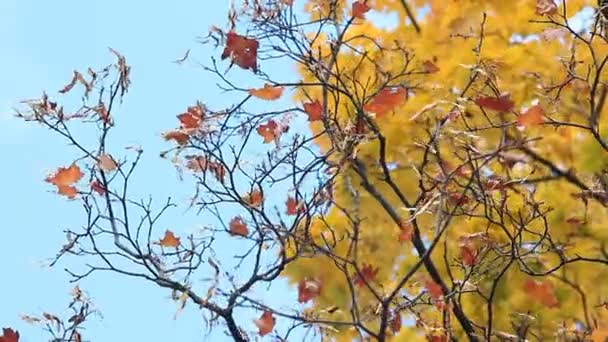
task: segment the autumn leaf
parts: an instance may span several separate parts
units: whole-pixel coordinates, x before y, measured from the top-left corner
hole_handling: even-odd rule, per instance
[[[526,110],[518,116],[517,121],[517,126],[521,128],[525,128],[527,127],[541,125],[543,122],[543,118],[544,110],[540,105],[536,104],[526,109]]]
[[[423,70],[428,73],[435,73],[439,71],[440,70],[438,66],[436,64],[429,60],[427,60],[423,62]]]
[[[554,1],[555,0],[536,0],[536,14],[541,15],[552,15],[557,13],[557,11],[558,7]]]
[[[298,287],[298,303],[305,303],[319,295],[321,291],[321,283],[315,279],[311,279],[305,278],[299,282]]]
[[[370,113],[374,113],[376,117],[380,117],[395,109],[398,106],[404,103],[407,99],[407,90],[403,87],[385,87],[376,94],[368,103],[363,106],[364,111]]]
[[[238,35],[237,33],[231,31],[227,33],[226,45],[221,57],[222,60],[230,57],[233,63],[244,69],[250,69],[254,72],[257,72],[257,51],[259,44],[257,40]]]
[[[187,161],[186,163],[186,167],[192,171],[195,172],[203,172],[207,170],[207,163],[208,165],[207,159],[203,156],[186,156]]]
[[[508,112],[514,107],[514,103],[510,99],[510,95],[504,95],[500,97],[492,97],[484,96],[476,98],[474,102],[482,108],[500,112]]]
[[[279,127],[275,121],[271,119],[265,124],[260,124],[257,128],[256,130],[259,135],[263,137],[263,142],[265,143],[269,143],[273,141],[277,138],[278,132],[278,127]]]
[[[477,253],[472,246],[471,246],[467,244],[462,244],[460,247],[460,259],[465,266],[472,266],[476,264],[477,262]]]
[[[286,204],[287,209],[286,210],[287,215],[296,215],[301,213],[304,211],[304,207],[302,202],[298,201],[294,198],[292,197],[288,197]]]
[[[247,236],[249,232],[246,224],[241,217],[233,217],[229,223],[229,233],[232,235],[237,236],[241,236],[245,237]]]
[[[353,17],[361,19],[365,19],[365,13],[369,11],[370,7],[366,4],[366,0],[362,1],[358,0],[353,2],[352,7],[352,13]]]
[[[0,342],[18,342],[19,340],[19,332],[15,331],[10,328],[3,328],[3,334],[0,338]]]
[[[106,194],[106,190],[102,183],[98,180],[95,180],[91,182],[90,185],[91,190],[97,193],[102,196]]]
[[[182,129],[195,129],[199,128],[202,122],[203,118],[203,109],[199,106],[188,106],[187,111],[181,114],[177,115],[178,120],[180,121],[180,125]]]
[[[63,94],[67,93],[73,89],[77,82],[82,84],[85,88],[85,97],[92,89],[92,87],[90,83],[86,82],[86,81],[80,72],[74,70],[73,75],[73,76],[70,82],[60,90],[59,89],[59,93]]]
[[[431,298],[436,301],[440,299],[443,295],[443,291],[440,285],[429,278],[428,278],[423,282],[425,283],[425,287],[427,290]]]
[[[538,281],[533,279],[527,279],[524,285],[524,291],[533,299],[538,301],[549,308],[554,308],[559,306],[559,302],[554,293],[554,289],[552,283],[547,280]]]
[[[186,133],[180,130],[173,130],[163,133],[163,135],[164,139],[168,141],[172,140],[176,142],[179,145],[185,145],[188,143],[189,139],[189,135]]]
[[[98,163],[99,168],[105,172],[110,172],[116,169],[117,168],[117,164],[111,156],[112,155],[106,154],[105,153],[98,156]]]
[[[257,208],[261,206],[263,202],[263,196],[260,190],[253,190],[250,194],[245,197],[244,200],[248,205],[254,208]]]
[[[264,311],[260,318],[255,320],[254,319],[254,324],[258,327],[260,336],[264,336],[272,331],[276,322],[276,320],[273,316],[271,311]]]
[[[413,225],[409,222],[405,220],[403,221],[402,221],[399,227],[398,241],[401,243],[407,242],[411,241],[411,239],[413,235],[414,229]]]
[[[308,121],[312,122],[315,121],[319,121],[323,120],[323,107],[321,103],[317,100],[314,100],[316,101],[304,103],[303,106],[304,110],[308,115]]]
[[[270,101],[279,99],[283,93],[284,87],[280,86],[274,86],[266,82],[262,88],[258,89],[249,89],[248,92],[251,95],[261,99]]]
[[[159,240],[159,244],[164,247],[178,247],[180,244],[180,238],[175,236],[173,232],[169,230],[166,230],[166,231],[163,238]]]
[[[208,168],[219,182],[223,183],[225,178],[226,170],[221,162],[217,162],[211,161],[212,162],[208,162]]]
[[[394,334],[398,333],[401,329],[402,325],[402,318],[399,312],[395,311],[394,313],[393,311],[392,317],[389,323],[390,328],[391,330]]]
[[[377,268],[372,267],[372,265],[368,264],[364,264],[356,276],[354,280],[354,284],[359,287],[363,287],[365,284],[370,282],[374,280],[379,270],[379,268],[375,267]]]
[[[67,168],[61,167],[53,174],[47,177],[45,181],[52,184],[56,186],[59,194],[66,196],[71,199],[75,197],[78,191],[73,185],[82,178],[83,174],[80,169],[76,164],[73,164]]]
[[[599,327],[594,329],[590,337],[592,342],[606,342],[608,339],[608,328],[603,327]]]

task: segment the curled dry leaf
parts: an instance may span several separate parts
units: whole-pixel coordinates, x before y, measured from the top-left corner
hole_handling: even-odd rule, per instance
[[[480,96],[473,101],[482,108],[491,110],[499,112],[508,112],[514,107],[514,103],[510,100],[510,95],[503,95],[499,97]]]
[[[384,115],[393,110],[398,106],[404,103],[407,99],[407,89],[403,87],[385,87],[376,94],[368,103],[363,106],[364,111],[370,113],[374,113],[378,117],[384,116]]]
[[[90,186],[91,190],[97,193],[102,196],[106,194],[106,190],[102,183],[98,180],[96,179],[90,183]]]
[[[159,244],[164,247],[178,247],[180,244],[180,238],[175,236],[173,232],[169,230],[166,230],[166,231],[163,238],[159,240]]]
[[[285,88],[281,86],[274,86],[266,82],[262,88],[258,89],[249,89],[248,92],[251,95],[264,100],[276,100],[280,98]]]
[[[307,113],[308,117],[308,121],[312,122],[315,121],[321,121],[323,118],[323,107],[321,103],[317,100],[314,100],[316,101],[304,103],[303,106],[305,112]]]
[[[45,181],[52,184],[56,186],[59,194],[66,196],[71,199],[75,197],[78,193],[77,189],[72,185],[77,182],[82,178],[83,174],[80,169],[76,164],[73,164],[67,168],[61,167],[53,174],[47,177]]]
[[[319,295],[321,291],[321,284],[319,280],[313,279],[305,278],[299,282],[298,287],[298,302],[305,303]]]
[[[259,44],[257,40],[245,37],[231,31],[227,33],[226,45],[221,57],[222,60],[230,57],[233,63],[244,69],[250,69],[254,72],[257,72],[257,51]]]
[[[118,166],[114,159],[113,159],[111,155],[105,153],[99,155],[97,165],[98,163],[99,168],[105,172],[109,172],[114,171],[117,167]]]
[[[264,336],[272,331],[276,322],[276,320],[273,316],[271,311],[264,311],[260,318],[255,320],[254,319],[254,324],[258,327],[259,333],[260,336]]]
[[[369,11],[370,7],[366,4],[367,0],[358,0],[353,2],[352,7],[352,13],[353,17],[361,19],[365,19],[365,13]]]
[[[3,334],[0,338],[0,342],[18,342],[20,336],[18,331],[14,331],[13,329],[9,328],[3,328]]]
[[[241,236],[246,237],[249,233],[246,223],[244,222],[242,218],[237,216],[237,217],[232,218],[230,222],[229,223],[229,233],[234,236]]]

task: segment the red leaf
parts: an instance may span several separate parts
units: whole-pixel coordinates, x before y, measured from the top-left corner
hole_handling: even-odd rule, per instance
[[[287,211],[286,209],[287,215],[296,215],[303,212],[305,207],[302,205],[304,204],[292,197],[288,197],[288,198],[286,202]]]
[[[304,278],[298,285],[298,302],[303,303],[307,302],[312,299],[316,297],[320,294],[321,288],[321,283],[317,280]]]
[[[18,331],[14,331],[10,328],[3,328],[3,334],[0,338],[0,342],[18,342],[19,340],[19,333]]]
[[[250,206],[256,208],[261,206],[263,202],[263,197],[261,191],[257,190],[253,190],[249,195],[244,198],[244,201]]]
[[[364,264],[360,271],[356,276],[354,280],[354,284],[359,287],[362,287],[367,283],[374,280],[377,274],[379,269],[377,267],[373,269],[372,265],[368,264]]]
[[[167,229],[164,236],[161,240],[160,238],[159,244],[164,247],[178,247],[180,244],[180,238],[175,236],[173,232]]]
[[[361,1],[359,0],[352,3],[352,13],[353,17],[361,19],[365,19],[365,13],[369,11],[370,7],[365,3],[367,1]]]
[[[163,135],[164,139],[168,141],[171,140],[175,141],[178,145],[185,145],[188,143],[189,139],[189,135],[184,132],[180,130],[174,130],[166,132]]]
[[[199,128],[203,118],[203,109],[199,106],[188,106],[187,111],[177,116],[177,117],[180,122],[181,128],[186,129],[195,129]]]
[[[439,71],[440,70],[438,66],[431,61],[429,60],[427,60],[423,62],[423,70],[428,73],[435,73]]]
[[[90,186],[91,190],[96,192],[100,195],[105,195],[106,191],[106,190],[102,183],[98,180],[94,180],[94,181],[90,183]]]
[[[527,109],[521,114],[517,117],[517,123],[518,127],[525,128],[527,127],[541,125],[543,122],[543,117],[544,111],[542,107],[537,104]]]
[[[413,231],[414,229],[411,223],[407,221],[403,221],[399,227],[400,228],[400,232],[398,236],[398,241],[402,243],[411,241],[411,239],[413,235]]]
[[[399,312],[393,312],[393,316],[389,323],[390,328],[392,332],[396,334],[397,333],[401,330],[402,324],[402,318]]]
[[[536,0],[536,14],[541,15],[552,15],[557,13],[557,11],[558,7],[554,1],[555,0]]]
[[[246,223],[243,221],[241,217],[233,217],[229,223],[229,233],[232,235],[237,236],[241,236],[246,237],[249,233]]]
[[[435,282],[431,279],[426,279],[425,282],[425,287],[427,290],[430,296],[433,300],[439,300],[443,295],[443,291],[440,285]]]
[[[272,100],[276,100],[280,98],[283,92],[284,87],[280,86],[276,87],[266,82],[262,88],[258,89],[249,89],[248,92],[249,94],[258,98],[271,101]]]
[[[257,40],[238,35],[234,32],[227,32],[227,39],[225,48],[221,56],[221,60],[230,57],[233,63],[244,69],[250,69],[255,72],[257,72],[257,51],[259,44]]]
[[[559,302],[555,295],[552,283],[547,280],[539,281],[532,279],[527,279],[524,285],[524,289],[529,296],[535,300],[539,301],[542,304],[550,308],[554,308],[559,306]]]
[[[467,266],[472,266],[476,264],[477,262],[477,253],[471,246],[464,244],[460,246],[460,258],[463,264]]]
[[[273,316],[271,311],[264,311],[260,318],[255,320],[254,319],[254,324],[258,327],[260,336],[264,336],[272,331],[276,322],[276,320]]]
[[[482,108],[501,112],[508,112],[514,107],[514,103],[510,99],[510,95],[504,95],[498,98],[494,97],[488,97],[486,96],[477,98],[473,101]]]
[[[280,134],[279,130],[279,126],[275,121],[271,119],[266,124],[262,124],[258,126],[256,130],[259,135],[263,137],[263,142],[265,143],[269,143],[275,140]]]
[[[385,87],[376,94],[368,103],[363,106],[364,111],[368,112],[375,113],[376,117],[380,117],[395,109],[395,108],[403,103],[407,100],[407,89],[400,87]]]
[[[308,114],[308,121],[321,121],[323,118],[323,107],[321,103],[317,100],[313,101],[315,102],[308,102],[303,104],[304,111]]]

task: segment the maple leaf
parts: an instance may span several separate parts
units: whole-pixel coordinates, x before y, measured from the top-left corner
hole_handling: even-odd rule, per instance
[[[173,130],[163,133],[163,135],[164,139],[168,141],[171,140],[175,141],[178,145],[185,145],[188,143],[189,139],[189,135],[183,131],[181,130]]]
[[[431,61],[429,60],[427,60],[423,62],[423,70],[428,73],[435,73],[439,71],[440,70],[438,66]]]
[[[368,283],[373,280],[374,280],[379,270],[379,268],[375,267],[377,268],[372,267],[372,265],[368,264],[364,264],[363,266],[356,276],[354,280],[354,284],[359,287],[363,287],[366,283]]]
[[[178,247],[180,244],[180,238],[175,236],[173,232],[169,230],[166,230],[163,238],[159,240],[159,244],[164,247]]]
[[[284,87],[282,86],[274,86],[266,82],[262,88],[258,89],[249,89],[248,92],[251,95],[261,99],[270,101],[279,99],[283,93]]]
[[[221,57],[222,60],[230,57],[233,63],[244,69],[250,69],[254,72],[257,72],[257,51],[259,44],[257,40],[238,35],[237,33],[231,31],[227,33],[226,45]]]
[[[552,15],[557,13],[557,11],[558,7],[554,1],[555,0],[536,0],[536,9],[535,11],[537,15]]]
[[[258,332],[260,336],[264,336],[272,331],[276,322],[276,320],[273,316],[271,311],[264,311],[260,318],[253,321],[256,326],[257,326],[259,331]]]
[[[492,97],[484,96],[476,98],[474,101],[476,104],[483,108],[500,112],[508,112],[514,107],[514,103],[510,99],[510,95],[503,95],[499,97]]]
[[[472,266],[476,264],[477,262],[477,253],[472,246],[471,246],[467,244],[462,244],[460,247],[460,258],[462,262],[465,266]]]
[[[550,308],[554,308],[559,306],[559,302],[555,295],[552,283],[546,280],[541,281],[537,281],[533,279],[527,279],[524,285],[524,291],[532,298],[538,301],[542,304]]]
[[[429,278],[424,281],[425,285],[425,287],[427,290],[430,296],[433,300],[439,300],[443,295],[443,291],[440,285],[432,280],[432,279]]]
[[[203,112],[201,106],[188,106],[187,111],[181,114],[177,115],[177,117],[180,122],[181,128],[186,129],[195,129],[199,128],[203,118]]]
[[[312,122],[313,121],[319,121],[323,120],[323,107],[321,103],[317,100],[314,100],[316,101],[304,103],[303,106],[304,110],[308,115],[308,121]]]
[[[521,128],[525,128],[527,127],[541,125],[543,122],[543,118],[544,110],[540,105],[536,104],[526,109],[526,110],[518,116],[517,121],[517,126]]]
[[[411,239],[413,235],[414,229],[413,225],[409,222],[405,220],[404,219],[399,226],[400,231],[398,237],[398,241],[402,243],[411,241]]]
[[[111,156],[112,155],[106,154],[105,153],[98,156],[98,163],[99,168],[105,172],[110,172],[116,169],[117,168],[117,164]]]
[[[256,208],[261,206],[263,202],[263,196],[260,190],[253,190],[250,194],[245,197],[244,200],[249,206]]]
[[[606,342],[608,339],[608,328],[603,327],[599,327],[595,329],[594,328],[590,337],[592,342]]]
[[[61,167],[53,174],[47,177],[45,181],[52,184],[56,186],[59,194],[66,196],[71,199],[77,195],[78,191],[73,185],[82,178],[83,174],[80,169],[76,164],[73,164],[67,168]]]
[[[294,198],[292,197],[288,197],[286,204],[287,209],[286,210],[287,215],[296,215],[303,212],[304,210],[304,206],[302,202],[298,201]]]
[[[353,17],[361,19],[365,19],[365,13],[369,11],[370,7],[366,4],[366,0],[362,1],[358,0],[352,3],[352,13]]]
[[[91,182],[90,185],[91,190],[96,192],[100,195],[105,195],[107,191],[103,185],[99,180],[95,180]]]
[[[319,280],[305,278],[299,282],[298,287],[298,303],[305,303],[319,295],[321,291],[321,284]]]
[[[398,311],[394,311],[393,314],[392,318],[389,323],[390,328],[392,332],[396,334],[397,333],[401,330],[402,324],[402,318]]]
[[[15,331],[10,328],[3,328],[3,334],[0,338],[0,342],[18,342],[19,340],[19,332]]]
[[[374,113],[376,117],[380,117],[391,111],[403,103],[407,100],[407,90],[403,87],[385,87],[376,94],[368,103],[363,106],[364,111]]]
[[[279,126],[278,125],[275,121],[271,119],[266,124],[262,124],[258,126],[256,130],[259,135],[263,137],[263,142],[265,143],[269,143],[275,140],[279,134],[278,131]]]
[[[237,236],[241,236],[245,237],[247,236],[249,232],[246,224],[242,219],[242,218],[237,216],[237,217],[232,218],[230,222],[229,223],[229,233],[232,235]]]

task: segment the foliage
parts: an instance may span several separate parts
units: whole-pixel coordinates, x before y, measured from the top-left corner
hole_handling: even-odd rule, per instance
[[[176,205],[169,200],[155,213],[150,203],[134,200],[126,187],[143,153],[139,148],[124,156],[107,148],[108,133],[117,125],[118,104],[131,85],[125,57],[111,49],[118,62],[99,71],[79,73],[58,93],[71,94],[78,83],[84,85],[84,104],[71,115],[45,94],[19,115],[42,124],[68,140],[82,156],[46,179],[61,195],[82,201],[89,221],[84,230],[69,232],[68,245],[58,253],[97,259],[85,273],[72,273],[76,281],[102,269],[146,280],[172,291],[180,309],[191,301],[203,310],[211,325],[221,322],[235,341],[246,341],[253,334],[287,340],[330,338],[339,341],[362,340],[386,341],[513,340],[604,341],[608,335],[608,287],[599,285],[608,282],[608,195],[607,86],[608,39],[605,18],[595,2],[586,0],[466,0],[361,0],[253,1],[231,9],[226,31],[214,26],[207,41],[223,48],[221,57],[228,69],[223,72],[215,59],[204,69],[220,79],[222,88],[237,100],[230,108],[212,109],[212,104],[195,103],[177,117],[178,127],[162,134],[172,147],[160,154],[191,175],[194,193],[191,205],[217,223],[203,232],[189,235],[158,227],[157,220]],[[298,292],[290,306],[273,306],[256,298],[255,291],[281,277],[287,278]],[[94,127],[99,138],[94,147],[84,146],[69,127],[76,121]],[[246,88],[231,80],[233,63],[263,83],[262,88]],[[243,252],[220,263],[213,259],[217,241],[223,239]],[[588,28],[577,29],[573,18],[586,6],[595,6],[595,18]],[[295,64],[299,74],[275,76],[268,68],[280,58]],[[244,309],[256,310],[255,331],[245,331],[239,313]],[[371,14],[398,14],[397,26],[383,27]],[[208,283],[193,282],[200,272],[214,275]],[[296,107],[285,103],[284,91],[292,91]],[[89,177],[89,189],[77,184],[82,177]],[[251,110],[261,100],[268,110]],[[308,123],[311,132],[293,128]]]

